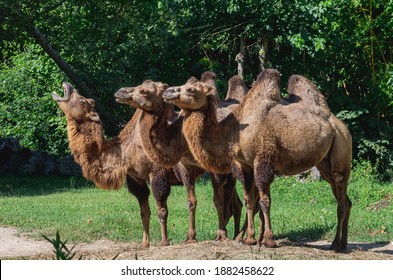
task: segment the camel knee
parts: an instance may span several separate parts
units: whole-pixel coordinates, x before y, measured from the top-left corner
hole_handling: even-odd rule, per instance
[[[274,178],[274,169],[271,163],[260,163],[256,166],[255,173],[255,181],[257,186],[264,186],[269,185],[273,182]]]
[[[170,194],[170,186],[166,185],[153,185],[152,188],[154,198],[158,201],[166,201],[168,197]]]
[[[269,211],[271,202],[270,201],[268,198],[261,198],[259,202],[260,209],[264,212]]]
[[[333,172],[333,177],[332,175],[334,182],[338,183],[342,182],[345,176],[343,176],[345,175],[339,172]]]
[[[150,219],[151,213],[150,208],[144,209],[142,208],[140,211],[140,215],[143,221],[145,219]]]
[[[165,209],[160,209],[158,212],[158,216],[160,223],[165,224],[167,221],[168,215],[168,211]]]
[[[248,209],[253,209],[254,207],[254,205],[249,198],[250,197],[244,197],[244,204],[247,210]]]
[[[223,210],[224,208],[224,204],[221,200],[215,199],[214,198],[214,203],[217,210]]]
[[[349,197],[347,195],[347,204],[350,210],[352,207],[352,203]]]
[[[187,204],[189,211],[195,211],[197,205],[197,201],[196,199],[194,200],[189,200],[188,199]]]

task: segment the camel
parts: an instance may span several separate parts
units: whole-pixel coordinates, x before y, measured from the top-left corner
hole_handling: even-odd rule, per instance
[[[168,216],[167,199],[170,193],[170,185],[189,184],[178,179],[177,174],[182,172],[181,167],[176,165],[171,168],[162,168],[148,159],[143,151],[142,142],[137,124],[142,111],[138,110],[117,137],[110,140],[104,140],[102,126],[99,116],[94,109],[94,100],[85,98],[79,94],[69,83],[63,83],[64,98],[55,93],[51,95],[65,114],[67,119],[67,130],[70,149],[77,163],[81,166],[84,177],[92,181],[100,188],[108,190],[117,190],[126,182],[129,192],[136,196],[140,206],[140,213],[143,225],[143,238],[141,244],[143,248],[150,247],[149,226],[151,213],[148,198],[150,192],[147,183],[150,183],[157,205],[162,237],[161,246],[169,245],[167,233],[167,220]],[[194,172],[202,172],[195,168]]]
[[[265,69],[260,74],[241,104],[226,118],[220,121],[216,119],[217,102],[212,93],[212,88],[203,82],[192,81],[182,86],[168,88],[163,95],[164,100],[181,108],[184,112],[182,131],[193,155],[199,164],[208,171],[218,173],[226,173],[232,169],[242,183],[247,211],[247,238],[242,242],[252,245],[256,244],[254,225],[254,197],[252,193],[255,184],[259,194],[259,205],[262,213],[260,217],[261,223],[258,243],[267,247],[276,247],[271,226],[270,211],[271,198],[270,187],[275,175],[294,175],[316,166],[325,180],[330,184],[337,203],[337,215],[338,219],[335,239],[333,240],[331,248],[337,251],[345,250],[347,245],[348,223],[352,203],[347,195],[347,188],[351,166],[352,143],[351,135],[346,126],[331,113],[323,96],[311,82],[304,78],[292,77],[288,86],[288,92],[299,101],[291,103],[281,99],[280,88],[280,73],[273,69]]]
[[[192,175],[188,170],[198,165],[189,150],[181,130],[183,118],[179,117],[175,122],[169,124],[167,120],[168,111],[170,111],[172,106],[164,102],[162,98],[163,90],[160,82],[155,82],[150,80],[146,80],[140,85],[135,87],[121,88],[115,95],[117,102],[127,104],[144,111],[140,117],[139,124],[141,136],[144,139],[143,144],[147,155],[152,161],[156,162],[165,167],[167,167],[177,164],[184,166],[185,172],[189,173],[188,178],[194,183],[200,174],[196,174]],[[239,232],[241,208],[241,202],[235,189],[236,182],[231,173],[220,175],[222,174],[210,174],[214,192],[214,203],[217,210],[219,224],[217,232],[216,240],[227,240],[227,234],[226,225],[230,216],[234,215],[235,237]],[[233,77],[229,82],[230,85],[226,100],[222,105],[226,107],[219,110],[219,114],[223,116],[229,113],[230,107],[238,102],[237,100],[242,98],[246,92],[246,87],[243,81],[237,77]],[[210,85],[215,87],[216,75],[212,72],[203,72],[202,77],[203,81]],[[194,184],[193,189],[189,191],[189,205],[193,206],[189,211],[195,211],[197,201],[195,195]],[[218,98],[218,92],[214,95]]]

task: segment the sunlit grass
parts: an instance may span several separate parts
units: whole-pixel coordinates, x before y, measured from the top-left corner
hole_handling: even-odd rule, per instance
[[[20,231],[29,233],[32,237],[42,238],[41,234],[54,237],[57,229],[69,242],[89,242],[99,239],[106,238],[114,240],[140,242],[142,238],[142,224],[137,200],[124,188],[118,191],[106,191],[95,188],[93,184],[80,178],[42,177],[1,177],[0,182],[0,225],[18,228]],[[325,181],[311,182],[299,182],[292,178],[277,178],[272,186],[272,204],[271,213],[273,230],[277,238],[288,238],[292,240],[303,240],[333,239],[336,226],[336,203],[329,186]],[[393,221],[393,184],[379,184],[367,179],[355,175],[347,190],[353,203],[349,229],[349,240],[353,242],[365,241],[370,242],[381,242],[392,241]],[[198,240],[210,240],[215,238],[217,226],[217,216],[213,201],[212,189],[209,180],[199,180],[196,191],[198,200],[196,223]],[[168,232],[171,243],[178,243],[184,240],[187,232],[189,219],[185,187],[172,187],[171,194],[168,200],[169,213],[168,224]],[[159,223],[157,218],[155,202],[151,195],[150,200],[152,214],[150,230],[152,243],[156,243],[161,240]],[[233,220],[228,225],[229,236],[233,237]],[[242,197],[242,189],[238,185],[238,193]],[[258,220],[256,215],[256,227],[258,230]]]

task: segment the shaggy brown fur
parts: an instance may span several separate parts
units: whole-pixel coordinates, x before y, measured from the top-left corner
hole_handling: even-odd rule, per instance
[[[147,155],[153,160],[164,166],[170,166],[178,163],[184,166],[185,176],[193,182],[205,172],[197,165],[188,148],[187,143],[181,131],[181,127],[183,118],[179,118],[174,122],[169,124],[165,116],[171,105],[163,102],[162,95],[165,89],[162,89],[159,82],[146,81],[139,86],[131,88],[122,88],[115,94],[118,102],[124,103],[146,111],[142,115],[139,122],[141,135],[145,140],[143,143]],[[233,213],[235,220],[235,235],[239,232],[241,204],[240,200],[235,190],[235,181],[230,173],[222,176],[211,174],[214,191],[214,200],[219,218],[219,228],[217,232],[217,239],[227,239],[225,226]],[[194,213],[196,204],[194,185],[189,188],[189,197],[190,213]],[[215,74],[211,72],[205,72],[203,76],[205,80],[211,85],[215,86]],[[190,171],[198,168],[201,172],[192,176]],[[155,89],[149,92],[146,88]],[[196,79],[188,79],[192,83]],[[151,86],[152,83],[156,85]]]
[[[316,165],[325,179],[331,184],[334,195],[338,202],[338,223],[336,236],[331,247],[337,250],[345,250],[347,242],[348,221],[351,203],[346,193],[350,170],[352,147],[351,136],[345,125],[327,111],[322,99],[318,99],[320,103],[320,110],[308,110],[307,99],[316,101],[316,97],[308,98],[303,97],[305,104],[283,102],[280,95],[280,73],[272,69],[266,69],[259,76],[254,85],[238,108],[226,119],[218,121],[214,112],[218,108],[209,93],[210,85],[196,82],[172,89],[168,94],[164,92],[164,98],[183,109],[186,113],[183,125],[183,132],[193,155],[203,168],[216,172],[228,172],[231,161],[235,160],[238,177],[243,183],[247,210],[248,224],[246,243],[255,245],[253,220],[254,212],[254,196],[252,192],[254,182],[259,192],[259,204],[263,214],[259,242],[268,247],[275,247],[270,219],[270,186],[275,174],[293,175]],[[304,96],[303,92],[316,93],[315,86],[298,79],[291,83],[291,88],[299,89],[291,93]],[[193,91],[192,97],[186,94]],[[302,81],[302,85],[296,85]]]
[[[237,103],[241,103],[244,99],[246,95],[249,90],[244,81],[240,76],[236,75],[229,79],[228,83],[228,87],[227,94],[225,100],[228,101],[232,101]]]
[[[167,234],[167,220],[168,212],[166,201],[170,191],[170,185],[182,184],[177,178],[173,169],[159,167],[148,159],[144,153],[137,124],[142,111],[138,110],[118,136],[111,140],[104,140],[102,125],[97,114],[94,110],[94,101],[80,96],[69,83],[64,83],[64,99],[54,92],[53,97],[65,114],[67,119],[67,127],[70,149],[75,159],[81,166],[85,177],[91,180],[99,187],[105,189],[119,189],[127,178],[127,186],[130,192],[136,196],[140,205],[142,221],[144,229],[142,247],[149,247],[149,233],[150,209],[148,200],[149,190],[146,182],[150,182],[154,197],[156,200],[161,227],[162,245],[169,245]]]
[[[331,113],[325,98],[314,84],[309,80],[305,77],[300,75],[293,75],[289,77],[288,83],[287,90],[289,94],[289,98],[291,103],[298,103],[302,106],[307,106],[308,110],[314,114],[320,114],[320,116],[327,119],[330,117]]]

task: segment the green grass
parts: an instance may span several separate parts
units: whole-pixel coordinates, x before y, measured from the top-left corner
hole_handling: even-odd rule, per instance
[[[93,184],[80,178],[42,177],[12,177],[2,176],[0,180],[0,225],[16,227],[22,232],[27,232],[33,237],[42,239],[42,234],[52,238],[58,230],[63,238],[73,242],[89,242],[103,238],[115,240],[140,242],[142,237],[142,227],[137,200],[123,188],[118,191],[106,191],[95,188]],[[298,182],[293,178],[277,178],[272,186],[272,206],[271,213],[273,230],[277,238],[288,238],[292,240],[304,240],[333,239],[336,226],[336,204],[329,185],[325,182]],[[349,187],[349,195],[353,203],[349,228],[349,242],[384,242],[393,240],[393,184],[377,184],[364,168],[355,171]],[[196,226],[197,224],[197,240],[214,240],[217,226],[217,217],[212,198],[212,189],[209,181],[199,180],[196,191],[198,200]],[[173,187],[168,202],[169,211],[168,232],[171,243],[178,243],[184,240],[188,226],[188,214],[185,187]],[[151,196],[150,203],[152,212],[151,225],[151,238],[153,243],[160,242],[160,229],[156,213],[155,201]],[[228,227],[230,236],[234,235],[232,219]],[[242,198],[242,187],[238,186],[239,194]]]

